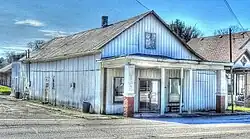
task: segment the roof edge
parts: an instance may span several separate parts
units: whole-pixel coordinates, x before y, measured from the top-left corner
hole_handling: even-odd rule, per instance
[[[74,54],[66,55],[67,56],[62,55],[55,57],[44,59],[25,59],[20,62],[26,63],[31,62],[31,63],[40,62],[47,62],[61,60],[67,59],[80,57],[85,56],[97,54],[99,54],[102,52],[98,51],[90,51],[88,52],[75,54],[74,52]]]

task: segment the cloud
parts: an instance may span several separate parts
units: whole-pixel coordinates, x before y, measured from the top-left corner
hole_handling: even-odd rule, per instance
[[[69,35],[70,33],[65,32],[63,31],[49,30],[39,30],[39,31],[44,33],[44,36],[51,37],[61,37]]]
[[[15,24],[20,25],[27,25],[37,27],[45,26],[45,24],[37,20],[30,19],[26,19],[26,20],[15,21]]]

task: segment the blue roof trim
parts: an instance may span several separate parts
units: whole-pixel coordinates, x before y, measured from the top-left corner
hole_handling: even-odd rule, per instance
[[[101,60],[105,60],[118,58],[122,57],[131,56],[138,56],[147,57],[156,58],[167,59],[180,60],[195,61],[200,62],[204,61],[205,62],[206,61],[207,63],[207,60],[199,60],[185,59],[178,59],[166,56],[159,55],[147,54],[138,53],[134,53],[134,54],[125,55],[117,56],[106,57],[102,57]]]

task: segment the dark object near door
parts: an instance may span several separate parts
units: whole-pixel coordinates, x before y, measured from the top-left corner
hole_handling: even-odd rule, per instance
[[[20,92],[16,92],[15,94],[15,98],[18,99],[20,98]]]
[[[91,104],[88,102],[83,102],[82,112],[83,111],[85,113],[89,113],[90,107]]]

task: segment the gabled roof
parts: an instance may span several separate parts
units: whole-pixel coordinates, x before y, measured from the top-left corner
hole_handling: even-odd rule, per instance
[[[198,38],[191,39],[188,43],[189,46],[195,51],[199,54],[203,56],[206,60],[212,61],[229,62],[230,62],[230,54],[229,39],[229,35],[216,35],[218,36],[214,36]],[[246,33],[248,33],[250,37],[250,32],[239,32],[241,33],[236,33],[232,34],[232,54],[233,52],[232,58],[233,62],[237,60],[243,53],[245,53],[247,48],[245,46],[249,43],[250,39]]]
[[[244,54],[249,60],[250,58],[250,53],[248,49],[244,49],[246,50],[236,58],[238,59],[235,59],[234,63],[238,61],[239,59],[240,61],[240,59]]]
[[[0,69],[0,73],[3,73],[10,72],[10,71],[12,68],[12,64],[13,63],[9,64],[4,67]]]
[[[112,24],[107,27],[103,28],[98,28],[85,31],[72,35],[64,37],[56,38],[49,41],[45,44],[41,48],[40,50],[36,52],[31,54],[30,61],[47,61],[59,59],[63,59],[73,57],[77,57],[89,54],[99,53],[102,50],[99,50],[109,42],[118,36],[126,30],[135,24],[148,15],[151,14],[155,15],[156,18],[163,23],[166,28],[170,30],[171,34],[172,32],[175,37],[177,37],[180,42],[192,53],[196,56],[201,59],[203,59],[201,56],[194,51],[184,42],[171,31],[166,23],[153,11],[149,11],[140,15],[130,18],[129,19]]]

